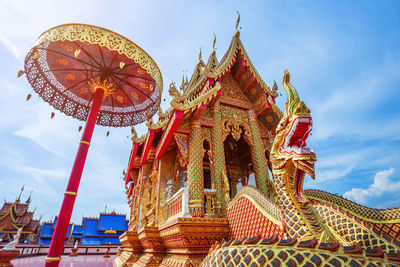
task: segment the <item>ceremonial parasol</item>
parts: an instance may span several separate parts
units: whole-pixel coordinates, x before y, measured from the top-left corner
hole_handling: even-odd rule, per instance
[[[110,230],[106,230],[105,233],[107,235],[109,235],[108,245],[107,250],[104,256],[102,257],[107,258],[111,257],[110,256],[110,241],[111,235],[115,235],[117,232],[111,228]]]
[[[67,24],[52,28],[42,34],[27,55],[25,61],[25,73],[29,82],[42,99],[65,114],[86,122],[66,191],[46,261],[46,266],[58,266],[75,200],[84,164],[95,124],[116,127],[135,125],[149,119],[155,114],[160,103],[162,88],[162,78],[159,68],[149,55],[137,45],[123,36],[106,29],[94,26],[81,24]]]

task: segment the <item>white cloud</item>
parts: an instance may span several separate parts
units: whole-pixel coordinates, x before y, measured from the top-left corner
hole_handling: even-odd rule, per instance
[[[311,107],[314,121],[313,137],[317,140],[326,140],[337,135],[359,138],[363,140],[374,138],[397,138],[400,131],[400,124],[396,123],[399,120],[398,115],[377,118],[377,106],[389,100],[391,95],[395,94],[395,88],[391,84],[396,82],[400,74],[400,65],[391,59],[389,59],[380,64],[379,68],[373,67],[369,69],[360,70],[359,75],[353,79],[348,81],[344,84],[339,84],[329,89],[330,93],[324,98],[322,94],[318,94],[318,100],[308,105]]]
[[[350,199],[362,204],[366,204],[369,199],[373,199],[380,196],[385,193],[391,193],[395,192],[400,191],[400,181],[394,181],[390,180],[390,176],[394,175],[395,169],[390,167],[389,169],[376,173],[374,181],[367,189],[359,188],[354,188],[350,191],[343,193],[343,197]]]
[[[84,19],[86,21],[96,16],[98,9],[97,1],[81,1],[77,0],[65,1],[54,1],[42,0],[32,1],[26,0],[24,1],[1,1],[0,4],[0,34],[0,40],[17,58],[21,60],[33,44],[37,37],[45,30],[56,25],[66,23],[70,23],[75,21]]]

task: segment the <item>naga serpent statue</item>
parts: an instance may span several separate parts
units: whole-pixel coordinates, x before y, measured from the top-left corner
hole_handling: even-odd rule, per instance
[[[231,202],[228,208],[228,219],[230,210],[240,198],[247,197],[253,203],[257,203],[256,209],[275,222],[275,229],[280,229],[264,239],[260,234],[248,237],[231,235],[231,240],[214,244],[201,266],[400,266],[400,242],[377,230],[386,227],[391,229],[400,228],[400,209],[382,210],[370,209],[335,195],[317,190],[303,190],[303,182],[306,173],[315,179],[314,164],[316,157],[312,149],[306,148],[306,140],[312,129],[312,120],[309,109],[300,99],[295,89],[290,83],[290,73],[285,69],[283,80],[283,87],[287,95],[287,101],[283,115],[277,127],[274,141],[272,145],[270,155],[275,189],[277,197],[276,203],[265,198],[262,193],[251,187],[243,187]],[[252,228],[252,223],[255,219],[250,217],[242,226]],[[235,222],[245,218],[239,217]],[[276,225],[280,220],[282,225]]]

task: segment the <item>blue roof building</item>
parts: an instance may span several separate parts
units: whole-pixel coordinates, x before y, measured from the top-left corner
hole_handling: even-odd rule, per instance
[[[82,225],[72,224],[69,225],[65,244],[74,244],[77,240],[79,244],[86,245],[97,245],[108,244],[110,237],[110,244],[120,244],[119,237],[121,234],[128,230],[128,221],[125,214],[118,214],[114,212],[109,213],[100,213],[99,218],[92,218],[86,217],[82,218]],[[45,222],[42,226],[40,233],[38,244],[50,244],[53,235],[57,220],[57,216],[53,222]],[[114,235],[106,235],[105,230],[114,230],[118,233]]]

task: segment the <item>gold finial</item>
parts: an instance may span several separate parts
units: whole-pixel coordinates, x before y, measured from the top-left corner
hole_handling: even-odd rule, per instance
[[[202,60],[202,50],[200,46],[199,58],[199,62],[203,61]]]
[[[272,88],[272,90],[273,92],[277,92],[278,88],[276,81],[274,79],[274,84]]]
[[[17,201],[20,201],[20,198],[22,193],[24,189],[24,184],[22,187],[19,195]]]
[[[181,88],[182,90],[185,85],[185,71],[184,70],[182,71],[183,75],[182,76]]]
[[[238,10],[237,13],[238,16],[235,28],[235,33],[238,33],[238,28],[240,20],[240,14]]]
[[[214,32],[214,37],[212,49],[214,53],[215,48],[216,38],[216,36]]]

